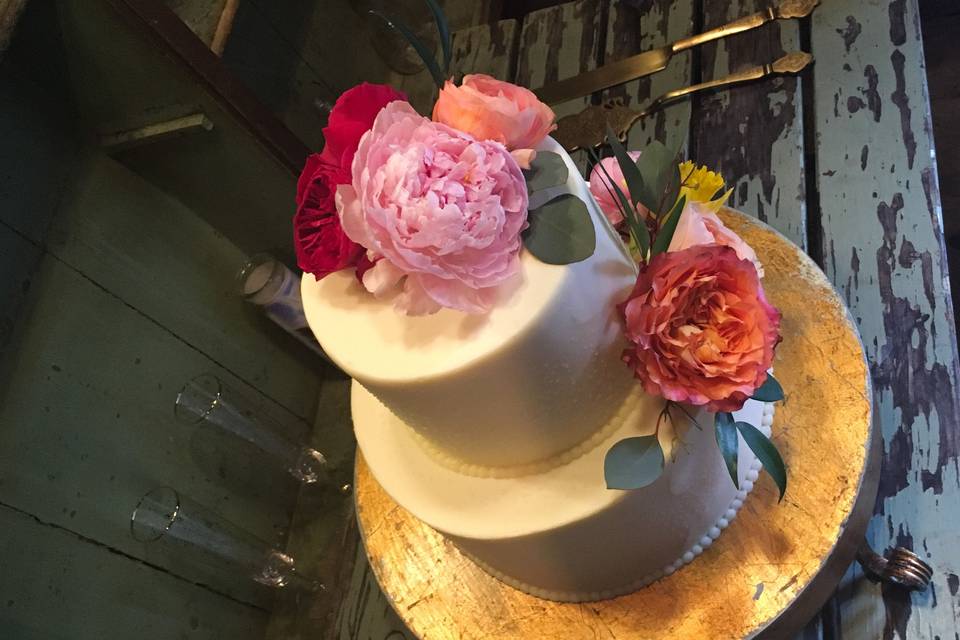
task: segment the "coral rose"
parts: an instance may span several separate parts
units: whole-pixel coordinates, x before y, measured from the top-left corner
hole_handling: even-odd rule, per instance
[[[599,164],[594,166],[589,177],[589,190],[596,200],[602,212],[614,227],[619,227],[624,220],[616,193],[611,185],[610,180],[617,185],[628,200],[630,199],[628,187],[619,163],[615,157],[609,157],[601,160]],[[642,216],[647,216],[648,210],[643,205],[637,204],[638,213]],[[630,158],[635,161],[640,157],[641,151],[629,152]]]
[[[760,277],[764,275],[762,266],[754,250],[739,236],[727,227],[715,214],[710,211],[709,206],[699,202],[691,202],[685,205],[668,249],[672,252],[679,251],[696,245],[717,244],[732,247],[741,259],[748,260],[754,264]]]
[[[402,283],[403,290],[394,300],[398,309],[412,315],[431,313],[443,306],[475,314],[489,311],[496,297],[497,287],[518,274],[522,230],[526,227],[528,198],[525,180],[517,163],[501,144],[477,140],[459,131],[420,116],[405,102],[393,102],[380,112],[371,131],[363,136],[352,165],[352,184],[338,187],[336,200],[343,227],[350,239],[364,246],[375,263],[362,277],[366,289],[383,296]]]
[[[779,339],[780,313],[767,302],[755,268],[749,261],[740,259],[732,248],[718,245],[697,245],[681,251],[657,254],[640,271],[635,287],[627,300],[619,307],[625,318],[626,335],[632,345],[623,352],[623,358],[648,393],[659,395],[669,400],[703,406],[713,412],[736,411],[765,382]]]
[[[337,186],[351,181],[350,165],[362,135],[371,128],[378,112],[391,101],[406,99],[404,95],[387,86],[364,83],[347,91],[340,96],[330,114],[327,127],[323,129],[325,144],[323,151],[308,158],[298,181],[296,198],[297,210],[294,219],[294,242],[299,268],[319,279],[335,271],[356,265],[364,253],[363,249],[344,234],[336,211],[335,194]]]
[[[528,89],[481,74],[465,75],[459,87],[448,81],[440,92],[433,111],[433,120],[469,134],[479,140],[493,140],[506,146],[523,163],[528,164],[532,157],[531,151],[556,127],[554,112]]]

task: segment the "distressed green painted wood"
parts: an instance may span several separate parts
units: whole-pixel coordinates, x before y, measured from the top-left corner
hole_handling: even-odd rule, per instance
[[[78,147],[66,79],[63,46],[55,29],[43,28],[41,22],[55,20],[54,6],[44,3],[30,8],[18,25],[16,36],[0,62],[0,184],[0,220],[33,242],[42,242],[48,225],[54,214],[64,186],[72,169]]]
[[[321,132],[327,114],[317,107],[317,103],[332,104],[340,92],[349,86],[342,86],[341,74],[343,67],[352,68],[353,60],[366,58],[367,54],[359,46],[346,56],[340,53],[341,64],[332,64],[325,47],[338,41],[343,43],[349,34],[355,34],[356,25],[341,18],[323,15],[331,8],[340,6],[340,0],[328,3],[290,2],[263,2],[259,0],[245,0],[239,3],[232,31],[223,55],[224,64],[311,149],[319,149],[324,141]],[[353,11],[345,11],[343,17],[356,18]],[[331,24],[340,24],[338,29],[329,28]]]
[[[192,31],[206,44],[211,44],[227,0],[164,0],[164,4],[171,8]]]
[[[4,354],[11,341],[15,322],[31,284],[31,278],[39,263],[42,252],[37,246],[24,238],[0,221],[0,358]]]
[[[693,0],[653,0],[640,4],[623,0],[613,0],[610,4],[604,61],[611,62],[664,45],[691,34],[695,7]],[[674,56],[665,70],[601,92],[601,100],[622,100],[625,105],[641,109],[665,92],[689,85],[692,81],[693,56],[688,52]],[[686,148],[690,129],[691,104],[685,100],[673,104],[638,122],[631,130],[627,140],[627,149],[640,151],[653,140],[659,140],[671,148]]]
[[[942,223],[916,0],[894,0],[890,2],[823,3],[812,19],[817,151],[817,185],[820,196],[824,268],[849,305],[861,331],[874,382],[875,418],[884,437],[883,468],[875,516],[867,537],[878,550],[896,544],[914,549],[934,568],[934,580],[929,592],[915,595],[866,582],[858,570],[850,571],[838,593],[835,638],[954,638],[957,633],[958,583],[957,508],[960,498],[958,474],[957,351],[942,235]]]
[[[488,24],[481,24],[454,32],[453,37],[452,65],[451,74],[455,77],[473,73],[483,73],[506,81],[514,76],[520,30],[517,20],[504,20]]]
[[[252,602],[267,603],[263,590],[231,575],[193,576],[193,567],[172,562],[155,547],[133,541],[128,532],[129,515],[140,496],[157,485],[171,484],[265,540],[281,542],[290,517],[295,488],[279,468],[275,470],[243,448],[217,455],[229,442],[176,421],[171,410],[180,384],[199,372],[210,370],[244,391],[238,380],[204,355],[120,299],[48,254],[36,273],[0,369],[0,479],[0,502],[139,558],[152,559],[176,573],[214,582],[220,589]]]
[[[383,594],[369,565],[364,549],[361,545],[357,550],[354,573],[350,583],[350,592],[353,597],[341,611],[336,623],[337,637],[343,639],[354,639],[369,638],[377,640],[416,640],[416,636],[408,630]]]
[[[321,365],[309,352],[266,319],[258,309],[242,301],[236,290],[235,274],[245,259],[244,253],[188,208],[109,158],[95,152],[87,154],[75,173],[73,183],[49,232],[48,249],[58,258],[187,343],[304,419],[315,412]]]
[[[180,64],[162,53],[156,43],[132,27],[132,20],[119,14],[102,1],[62,0],[57,4],[66,45],[71,53],[68,59],[69,74],[75,100],[85,128],[96,139],[99,134],[120,131],[201,111],[215,124],[213,130],[171,138],[117,153],[115,158],[159,187],[177,197],[245,251],[276,250],[291,252],[290,219],[292,212],[295,175],[241,124],[237,117]]]
[[[730,201],[731,205],[768,223],[802,248],[807,244],[802,101],[800,79],[793,77],[777,77],[723,91],[703,95],[697,99],[692,125],[696,159],[722,174],[734,191]],[[800,50],[798,21],[777,21],[750,32],[705,45],[700,49],[702,80],[712,80],[757,64],[773,62],[785,53]],[[764,9],[769,4],[761,0],[706,0],[703,5],[703,29],[710,29]]]
[[[596,67],[599,59],[602,35],[606,25],[602,24],[604,4],[603,0],[579,0],[532,12],[524,18],[520,37],[519,54],[515,83],[535,90],[547,83],[567,78]],[[558,118],[579,112],[590,103],[590,95],[551,106]],[[572,157],[581,169],[586,169],[586,152],[578,151]]]
[[[230,600],[201,587],[115,553],[98,544],[9,508],[0,506],[0,555],[3,559],[3,569],[0,573],[0,636],[12,640],[101,640],[107,638],[136,638],[140,640],[169,640],[173,638],[254,640],[262,638],[266,620],[266,612]]]

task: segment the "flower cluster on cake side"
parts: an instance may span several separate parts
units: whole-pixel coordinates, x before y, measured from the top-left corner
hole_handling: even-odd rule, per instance
[[[535,194],[567,183],[567,163],[556,153],[535,150],[555,127],[553,111],[528,89],[481,74],[466,75],[458,84],[446,78],[450,45],[441,13],[436,15],[445,55],[443,68],[426,53],[426,61],[440,91],[429,118],[416,112],[402,93],[388,86],[364,83],[347,91],[336,101],[324,130],[324,149],[308,158],[297,185],[294,239],[299,268],[319,279],[336,271],[352,270],[368,294],[391,301],[397,312],[412,316],[431,314],[445,308],[468,314],[488,314],[495,306],[500,288],[522,275],[521,254],[526,251],[545,263],[564,265],[588,259],[596,247],[595,227],[585,202],[566,192],[533,209],[529,205]],[[783,390],[769,371],[780,339],[780,313],[768,302],[762,283],[763,269],[753,249],[716,215],[729,195],[722,177],[655,142],[640,151],[628,152],[611,130],[605,145],[613,154],[602,159],[593,154],[588,190],[638,266],[638,278],[628,298],[617,302],[627,343],[622,358],[646,393],[664,398],[663,421],[679,412],[696,425],[691,406],[713,413],[717,446],[736,485],[739,433],[777,484],[781,497],[786,489],[786,468],[773,443],[755,427],[732,416],[750,398],[769,403],[783,399]],[[606,455],[605,476],[610,489],[640,488],[656,480],[665,466],[664,456],[656,434],[618,441]]]

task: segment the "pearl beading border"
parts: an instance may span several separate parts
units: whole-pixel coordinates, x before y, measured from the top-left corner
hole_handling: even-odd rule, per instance
[[[544,473],[558,467],[566,465],[589,452],[598,446],[620,428],[640,401],[641,393],[632,391],[627,393],[626,397],[616,412],[608,419],[607,423],[582,442],[560,453],[540,461],[528,464],[503,467],[487,466],[464,462],[455,456],[446,452],[401,420],[400,422],[410,431],[418,445],[437,463],[455,472],[473,477],[498,479],[519,477]]]
[[[636,591],[666,576],[673,574],[685,565],[690,563],[715,541],[734,519],[758,479],[762,464],[755,457],[735,497],[713,526],[703,535],[699,541],[672,563],[666,566],[622,587],[607,590],[588,592],[569,592],[548,590],[526,584],[502,573],[465,551],[460,551],[487,573],[509,586],[539,598],[559,602],[587,602],[611,599]],[[759,429],[766,437],[771,437],[774,408],[773,403],[766,403],[764,408]]]

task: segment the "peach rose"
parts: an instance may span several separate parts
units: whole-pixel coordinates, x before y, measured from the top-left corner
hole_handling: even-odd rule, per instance
[[[710,411],[736,411],[765,382],[779,339],[780,314],[766,299],[755,268],[729,247],[709,244],[656,255],[642,268],[633,291],[619,307],[625,318],[626,336],[632,344],[623,353],[623,359],[648,392],[673,401],[703,406]]]
[[[531,151],[556,127],[554,112],[528,89],[481,74],[465,75],[459,88],[448,80],[440,93],[433,111],[433,120],[468,134],[479,140],[492,140],[503,144],[523,166],[533,159]]]
[[[676,252],[696,245],[717,244],[733,248],[739,258],[752,262],[761,278],[764,274],[762,265],[753,249],[741,238],[724,224],[704,203],[696,202],[690,202],[685,205],[668,249],[669,252]]]

